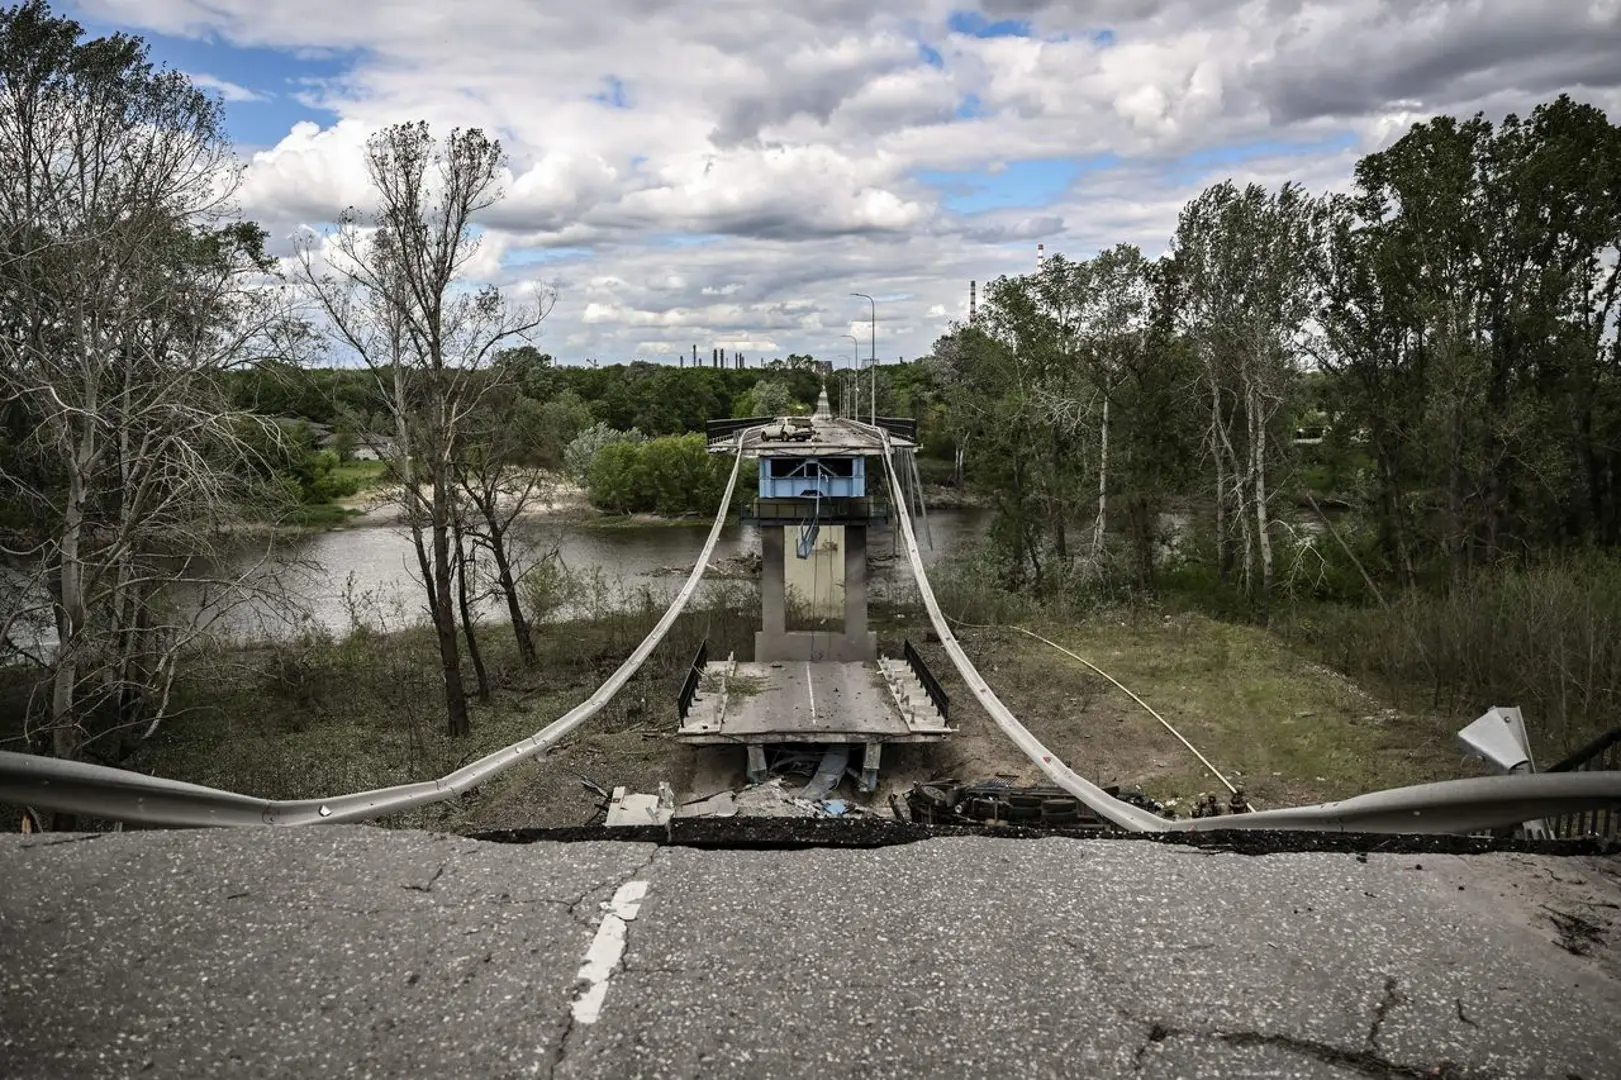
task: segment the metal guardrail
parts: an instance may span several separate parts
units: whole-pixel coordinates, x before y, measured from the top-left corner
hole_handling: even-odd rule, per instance
[[[767,417],[729,418],[706,421],[705,427],[706,445],[711,446],[730,440],[739,433],[771,423],[777,418],[768,416]]]
[[[876,418],[876,423],[878,427],[894,435],[907,440],[916,444],[918,423],[915,418],[905,417],[889,417],[881,416]]]
[[[930,698],[942,720],[949,720],[949,696],[939,682],[936,676],[928,669],[921,656],[910,641],[906,639],[903,646],[903,654],[907,662]]]
[[[1561,839],[1593,837],[1609,839],[1621,838],[1621,807],[1607,807],[1543,818],[1550,836]],[[1545,774],[1587,772],[1616,772],[1621,769],[1621,727],[1617,727],[1573,752],[1546,770]]]
[[[689,713],[692,701],[696,695],[707,663],[707,637],[700,645],[684,680],[678,699],[678,715],[683,722]]]
[[[269,800],[104,766],[12,752],[0,752],[0,802],[46,810],[68,812],[158,827],[293,825],[359,822],[445,801],[479,787],[517,764],[545,752],[605,707],[648,658],[689,602],[707,568],[725,521],[743,460],[740,438],[732,470],[710,533],[686,583],[656,625],[630,655],[588,699],[534,735],[488,755],[439,779],[319,799]]]
[[[1621,769],[1621,727],[1617,727],[1573,752],[1557,763],[1547,768],[1544,772],[1597,771]]]

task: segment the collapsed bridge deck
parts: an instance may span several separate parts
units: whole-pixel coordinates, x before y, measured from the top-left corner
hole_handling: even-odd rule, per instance
[[[676,734],[678,740],[693,744],[723,744],[932,742],[943,739],[954,732],[905,661],[881,659],[876,663],[783,661],[761,662],[716,661],[705,664],[698,693],[693,697]]]

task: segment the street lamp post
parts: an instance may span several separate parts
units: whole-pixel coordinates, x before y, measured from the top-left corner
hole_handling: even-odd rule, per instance
[[[855,384],[856,400],[854,407],[842,409],[845,413],[859,419],[858,397],[859,393],[859,341],[855,334],[843,334],[853,342],[852,363],[852,371]],[[848,392],[848,386],[841,381],[841,385],[845,385]]]
[[[871,307],[871,337],[869,362],[872,368],[871,415],[872,424],[876,427],[876,396],[877,392],[875,340],[876,336],[876,306],[874,298],[864,293],[854,292],[850,295],[868,299]]]

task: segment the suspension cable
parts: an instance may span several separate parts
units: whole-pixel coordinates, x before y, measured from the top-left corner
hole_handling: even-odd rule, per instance
[[[1167,830],[1169,822],[1153,813],[1115,798],[1071,769],[1036,738],[992,691],[957,641],[928,581],[907,507],[900,500],[901,487],[894,463],[895,450],[888,431],[871,425],[858,425],[881,439],[886,477],[893,501],[899,509],[897,520],[917,587],[935,630],[963,681],[995,722],[1011,740],[1045,775],[1104,819],[1121,828],[1135,832],[1155,832]]]

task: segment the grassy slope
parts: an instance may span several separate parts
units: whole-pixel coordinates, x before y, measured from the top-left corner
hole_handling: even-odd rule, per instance
[[[1300,656],[1265,629],[1222,623],[1197,614],[1100,616],[1077,625],[1031,627],[1107,671],[1151,705],[1258,804],[1273,806],[1343,797],[1363,791],[1475,773],[1455,747],[1453,719],[1399,714],[1341,676]],[[1138,784],[1156,798],[1188,800],[1202,791],[1225,791],[1184,746],[1138,705],[1080,664],[1042,643],[1009,629],[962,630],[959,638],[989,684],[1030,730],[1075,769],[1102,783]],[[930,666],[944,678],[965,736],[989,750],[976,780],[1008,766],[1032,781],[1035,777],[1019,758],[1002,753],[1000,735],[957,679],[941,646],[924,649]],[[952,764],[963,772],[979,764],[970,751]]]

